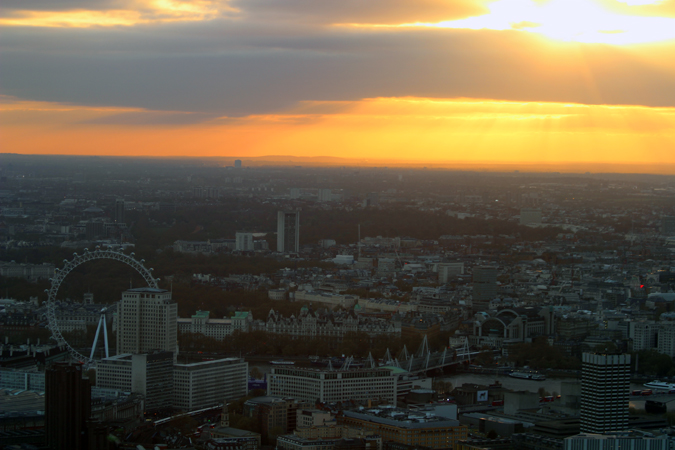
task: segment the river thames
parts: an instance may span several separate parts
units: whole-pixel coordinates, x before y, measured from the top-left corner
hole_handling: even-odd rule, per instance
[[[561,384],[565,382],[580,382],[580,378],[572,377],[550,377],[542,381],[537,381],[514,378],[505,375],[463,373],[452,375],[434,377],[437,379],[452,383],[453,388],[458,387],[465,383],[469,383],[483,385],[492,385],[498,382],[506,388],[516,391],[526,391],[537,392],[542,387],[550,394],[561,394]],[[270,363],[257,361],[249,365],[249,370],[256,366],[260,372],[264,374],[269,374],[271,367]],[[630,401],[630,406],[639,409],[644,409],[644,404],[648,397],[643,400],[633,397]],[[642,390],[647,389],[641,384],[635,383],[631,383],[630,390]],[[673,402],[668,403],[668,411],[675,411],[675,395],[673,395]]]

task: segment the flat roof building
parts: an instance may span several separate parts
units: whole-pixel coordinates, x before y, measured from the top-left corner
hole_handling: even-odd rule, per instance
[[[174,392],[172,404],[176,408],[187,411],[191,411],[204,408],[240,398],[247,395],[248,363],[240,358],[226,358],[216,360],[206,361],[190,364],[175,364],[173,368],[173,380]]]
[[[344,411],[337,416],[338,426],[345,426],[351,428],[359,428],[368,434],[373,433],[379,434],[382,438],[383,442],[392,441],[407,445],[424,446],[432,448],[455,448],[459,441],[467,439],[468,435],[468,427],[460,424],[459,421],[437,416],[427,412],[418,412],[392,407],[371,409],[361,409],[357,411]]]
[[[394,404],[396,402],[397,378],[392,369],[381,368],[371,369],[360,369],[335,371],[306,368],[286,367],[272,367],[268,384],[268,395],[287,397],[291,397],[301,400],[332,403],[350,400],[361,402],[377,399]]]
[[[116,389],[127,392],[139,393],[145,396],[145,411],[153,411],[172,406],[173,384],[173,352],[159,352],[148,354],[124,354],[102,359],[97,365],[96,387],[112,389]]]
[[[117,341],[117,354],[130,353],[135,354],[146,353],[158,350],[170,352],[177,352],[177,304],[173,302],[171,292],[161,289],[145,287],[132,289],[123,292],[118,308]]]

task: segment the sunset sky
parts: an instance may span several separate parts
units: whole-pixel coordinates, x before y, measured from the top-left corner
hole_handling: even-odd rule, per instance
[[[150,156],[328,156],[380,160],[455,163],[538,163],[581,168],[590,163],[624,164],[627,172],[644,165],[675,174],[675,0],[65,0],[1,0],[0,7],[0,153]]]

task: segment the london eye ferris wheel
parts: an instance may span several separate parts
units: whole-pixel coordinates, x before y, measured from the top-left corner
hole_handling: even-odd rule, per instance
[[[154,278],[152,273],[153,269],[144,267],[144,260],[136,260],[134,252],[129,255],[114,249],[102,249],[98,247],[92,252],[85,248],[82,254],[74,253],[71,260],[65,259],[63,268],[55,270],[54,276],[50,280],[52,286],[44,291],[48,293],[46,316],[51,333],[58,345],[65,346],[72,357],[86,365],[96,365],[95,351],[102,329],[106,357],[109,356],[107,334],[107,329],[105,321],[106,309],[102,308],[93,344],[89,356],[85,355],[68,343],[63,334],[59,325],[57,295],[60,287],[65,278],[76,268],[88,262],[98,260],[112,260],[122,262],[136,271],[151,288],[158,288],[157,283],[158,279]]]

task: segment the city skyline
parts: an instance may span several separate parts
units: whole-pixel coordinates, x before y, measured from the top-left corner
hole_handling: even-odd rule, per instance
[[[5,153],[177,157],[228,157],[244,159],[274,155],[380,160],[390,164],[499,165],[535,165],[551,171],[590,171],[611,164],[598,171],[675,173],[675,131],[675,65],[668,56],[675,48],[675,2],[651,0],[503,0],[338,2],[206,0],[196,4],[180,2],[105,2],[95,6],[78,0],[41,7],[29,2],[6,2],[0,11],[4,37],[0,113]]]

